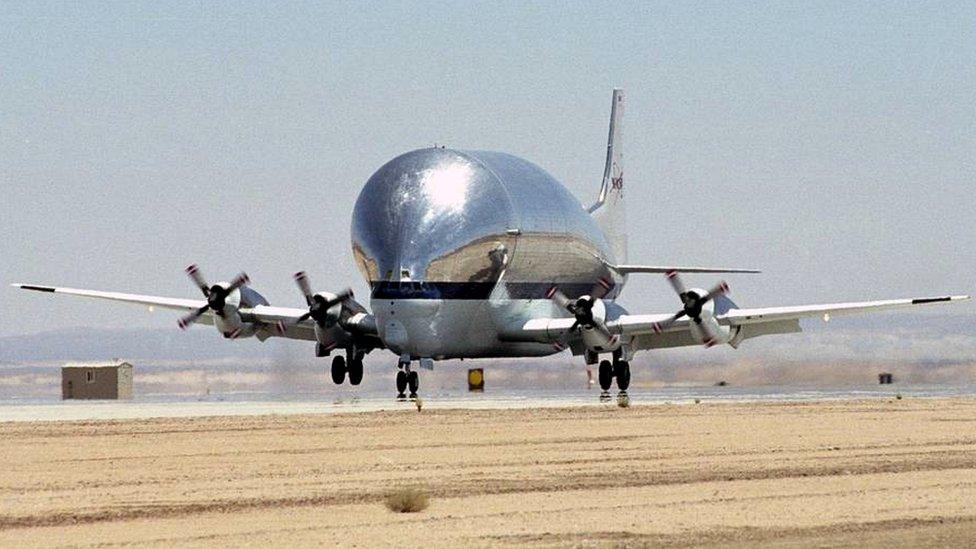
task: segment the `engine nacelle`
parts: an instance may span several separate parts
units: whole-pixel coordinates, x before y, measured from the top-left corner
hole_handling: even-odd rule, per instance
[[[244,322],[239,312],[242,307],[249,308],[259,305],[269,305],[268,301],[260,294],[247,286],[243,286],[228,293],[221,309],[214,314],[214,324],[218,331],[226,338],[235,339],[254,336],[258,329],[257,325],[248,322]],[[220,281],[216,286],[227,288],[229,283]]]
[[[344,306],[340,300],[326,310],[322,323],[316,320],[314,328],[316,339],[322,346],[329,347],[335,347],[337,341],[345,339],[345,329],[340,324],[340,320],[343,318]],[[319,292],[313,295],[313,300],[323,303],[334,302],[339,295],[329,292]]]
[[[702,324],[707,324],[706,329],[714,336],[710,346],[728,343],[734,335],[729,326],[724,326],[718,323],[715,317],[715,308],[714,301],[710,301],[702,305],[701,312],[699,317]],[[698,323],[693,320],[690,323],[690,330],[694,338],[700,343],[705,343],[708,337]],[[704,296],[709,292],[699,288],[693,288],[687,291],[700,297]]]
[[[588,350],[596,352],[606,352],[616,350],[620,345],[620,337],[616,336],[607,337],[605,333],[591,325],[582,327],[581,332],[583,342]],[[607,316],[607,307],[602,299],[585,296],[580,299],[592,299],[593,303],[591,310],[592,316],[595,323],[606,324]]]
[[[343,304],[339,301],[327,309],[326,314],[326,319],[324,323],[327,327],[336,324],[340,319],[343,309]],[[321,300],[325,302],[333,301],[337,298],[337,294],[326,292],[319,292],[313,295],[313,299],[317,300]]]

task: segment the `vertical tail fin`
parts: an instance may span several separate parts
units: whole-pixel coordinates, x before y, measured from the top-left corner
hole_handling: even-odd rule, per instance
[[[613,260],[618,263],[625,263],[627,256],[626,214],[623,199],[623,184],[624,180],[621,143],[622,127],[622,119],[624,108],[624,94],[622,89],[614,89],[613,93],[606,160],[601,188],[598,201],[588,209],[604,233],[614,255]]]

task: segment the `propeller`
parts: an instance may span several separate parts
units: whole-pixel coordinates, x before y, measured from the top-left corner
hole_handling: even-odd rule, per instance
[[[243,272],[239,274],[227,285],[220,284],[208,285],[196,264],[187,267],[185,271],[190,278],[201,291],[207,301],[206,305],[195,310],[179,319],[178,324],[181,329],[186,329],[196,321],[209,310],[218,316],[223,317],[227,297],[232,293],[249,282],[248,276]]]
[[[574,316],[574,322],[571,326],[554,345],[559,350],[566,348],[566,341],[571,333],[580,327],[589,328],[597,330],[609,341],[613,341],[616,337],[609,330],[602,318],[597,318],[593,311],[600,298],[592,295],[584,295],[574,300],[567,296],[554,285],[547,293],[547,297],[560,307]],[[609,283],[604,283],[599,286],[609,291]]]
[[[299,323],[311,317],[319,326],[324,328],[338,319],[330,316],[329,310],[336,305],[345,302],[353,297],[353,293],[351,289],[346,289],[340,292],[330,299],[321,294],[313,294],[306,272],[301,271],[294,274],[294,279],[304,297],[309,308],[309,311],[298,318],[294,323]]]
[[[676,271],[669,271],[665,274],[672,287],[682,301],[682,309],[665,321],[653,324],[653,328],[656,333],[664,331],[678,320],[686,316],[696,323],[704,337],[704,343],[707,348],[717,344],[718,339],[708,324],[702,322],[701,315],[704,305],[721,295],[727,294],[730,290],[728,283],[721,281],[703,296],[695,291],[690,291],[686,289]]]

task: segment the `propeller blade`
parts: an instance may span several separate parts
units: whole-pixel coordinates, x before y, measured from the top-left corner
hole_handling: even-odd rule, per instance
[[[573,301],[564,294],[554,285],[547,293],[547,298],[555,302],[557,305],[571,313],[574,313],[574,310],[571,306]]]
[[[685,294],[686,290],[677,272],[678,271],[670,271],[666,273],[667,279],[677,294],[680,296]]]
[[[249,283],[249,278],[247,274],[242,272],[240,273],[232,280],[227,289],[228,294]]]
[[[209,310],[209,306],[204,306],[186,315],[178,320],[178,324],[180,328],[184,330],[194,323],[208,310]]]
[[[305,298],[307,305],[311,306],[313,303],[313,294],[306,271],[301,271],[294,274],[294,279],[300,290]]]
[[[199,270],[198,266],[195,264],[191,264],[184,270],[194,283],[202,292],[205,297],[209,297],[210,290],[209,286],[206,282]]]
[[[702,333],[704,346],[707,348],[717,345],[719,341],[717,336],[712,331],[710,327],[707,323],[701,322],[700,318],[695,320],[697,324]]]
[[[611,333],[605,323],[597,321],[592,324],[594,328],[600,332],[608,341],[612,342],[615,336]]]
[[[672,316],[672,317],[666,320],[661,322],[655,323],[652,327],[655,333],[660,333],[667,329],[671,326],[678,320],[686,315],[685,311],[683,309]]]
[[[336,297],[325,302],[326,308],[330,308],[338,303],[342,303],[353,297],[353,292],[350,288],[346,288],[337,294]]]
[[[706,302],[711,300],[720,295],[727,294],[730,290],[729,286],[725,281],[721,281],[711,290],[703,297],[703,301]]]
[[[613,286],[611,279],[604,277],[600,277],[592,289],[590,293],[591,296],[598,299],[602,298],[608,294],[612,290]]]

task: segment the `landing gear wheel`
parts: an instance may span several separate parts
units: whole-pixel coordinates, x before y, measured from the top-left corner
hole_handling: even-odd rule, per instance
[[[405,391],[407,387],[407,373],[401,370],[396,373],[396,380],[397,398],[405,398]]]
[[[417,398],[417,393],[419,386],[419,376],[417,372],[412,371],[407,374],[407,382],[409,386],[410,393],[408,398]]]
[[[363,359],[355,358],[348,362],[348,375],[350,384],[355,386],[360,384],[363,378]]]
[[[631,376],[629,362],[625,361],[617,361],[614,366],[614,374],[619,391],[626,391],[629,387]]]
[[[602,360],[599,365],[599,381],[602,391],[609,391],[611,387],[613,374],[613,368],[609,360]]]
[[[346,371],[346,365],[344,357],[340,355],[338,355],[333,358],[331,369],[331,376],[334,383],[338,385],[344,382]]]

